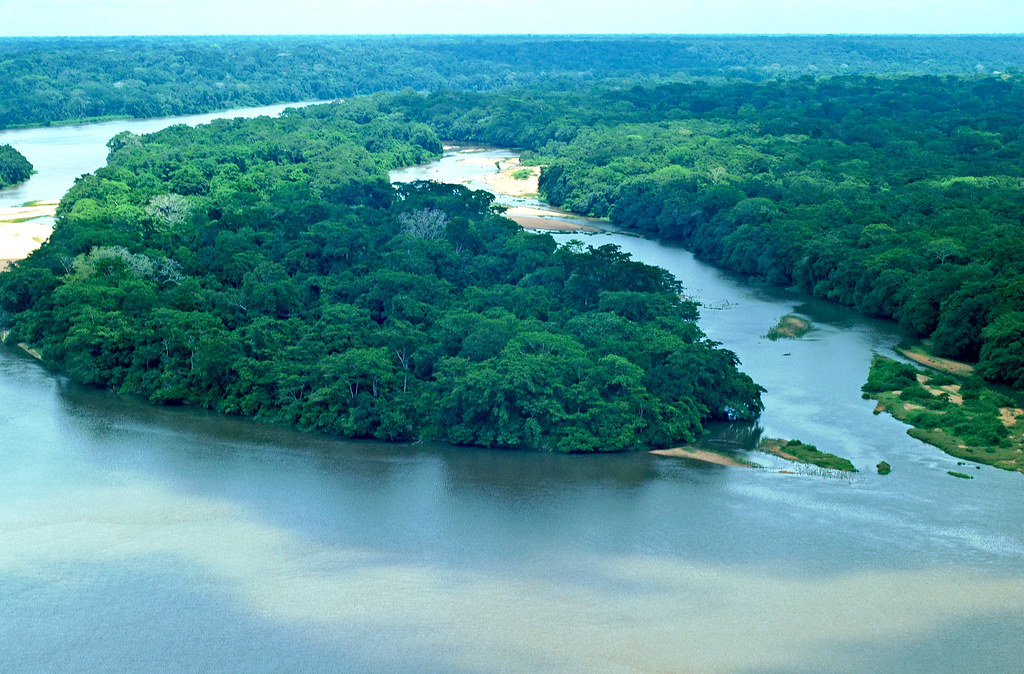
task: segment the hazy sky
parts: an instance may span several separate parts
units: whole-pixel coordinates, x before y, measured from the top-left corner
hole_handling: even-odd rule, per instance
[[[0,0],[0,36],[51,35],[248,34],[531,33],[1024,33],[1024,0],[356,0]]]

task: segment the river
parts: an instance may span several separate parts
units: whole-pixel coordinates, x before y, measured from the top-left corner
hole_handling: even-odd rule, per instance
[[[851,459],[861,472],[848,479],[778,472],[790,463],[751,452],[763,469],[728,468],[640,453],[609,456],[561,456],[448,447],[345,442],[188,409],[162,408],[75,385],[14,348],[0,351],[0,671],[706,671],[1015,671],[1024,666],[1024,482],[1021,475],[986,467],[962,466],[975,480],[952,479],[957,460],[906,436],[904,427],[858,395],[873,353],[887,353],[900,336],[891,323],[867,320],[842,307],[742,279],[704,265],[679,248],[618,233],[557,235],[596,244],[611,243],[675,273],[702,304],[702,329],[739,355],[743,369],[767,388],[765,413],[757,425],[717,425],[706,442],[728,440],[749,447],[759,435],[795,437]],[[394,179],[472,177],[487,167],[451,152],[437,164],[403,170]],[[771,342],[762,336],[786,312],[806,316],[815,327],[803,340]],[[872,468],[884,458],[893,474],[879,477]]]

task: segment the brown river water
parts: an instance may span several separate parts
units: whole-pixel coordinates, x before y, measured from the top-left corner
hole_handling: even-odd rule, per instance
[[[14,348],[0,350],[0,671],[625,671],[1018,671],[1024,667],[1024,476],[987,467],[962,466],[975,480],[953,479],[956,460],[906,435],[904,427],[859,397],[872,354],[889,353],[901,335],[891,323],[868,320],[842,307],[739,278],[703,264],[683,249],[623,234],[557,234],[596,245],[614,242],[640,259],[670,269],[703,305],[701,327],[740,356],[743,368],[766,388],[764,417],[753,425],[719,424],[704,441],[708,447],[729,446],[765,467],[733,468],[640,453],[605,456],[561,456],[461,448],[425,443],[408,445],[344,442],[194,410],[162,408],[73,384]],[[844,479],[818,474],[750,450],[761,435],[797,438],[851,459],[861,472]],[[474,178],[464,155],[452,152],[438,163],[396,172],[395,180]],[[77,136],[56,128],[0,133],[33,160],[29,143],[75,148]],[[800,341],[764,339],[769,328],[787,312],[806,317],[814,328]],[[99,131],[83,126],[82,147],[100,143],[121,129],[115,124]],[[31,180],[11,202],[38,198]],[[69,178],[42,173],[36,179],[66,186]],[[884,458],[893,474],[879,477],[872,468]]]

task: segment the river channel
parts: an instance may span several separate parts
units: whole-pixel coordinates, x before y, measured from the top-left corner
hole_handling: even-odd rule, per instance
[[[1,671],[880,671],[1015,671],[1024,666],[1024,475],[967,465],[905,435],[905,427],[859,397],[872,354],[888,353],[901,336],[891,323],[868,320],[844,308],[707,267],[680,248],[615,232],[557,234],[593,245],[615,243],[639,259],[671,270],[703,306],[700,324],[709,336],[737,353],[745,371],[766,388],[764,413],[757,425],[717,425],[704,442],[735,447],[763,468],[730,468],[639,453],[604,456],[565,456],[459,448],[436,444],[394,445],[340,441],[189,409],[157,407],[74,384],[16,349],[0,349],[0,666]],[[78,127],[0,132],[41,170],[17,195],[0,193],[2,206],[61,196],[39,185],[64,186],[104,161],[106,139],[125,128],[152,130],[195,117]],[[861,471],[845,479],[815,474],[750,449],[760,435],[800,439],[850,459]],[[505,151],[452,152],[436,163],[395,172],[393,179],[477,180]],[[30,137],[55,155],[90,151],[97,161],[52,174],[22,139]],[[806,317],[814,327],[803,340],[768,341],[765,332],[787,312]],[[894,467],[882,477],[873,468],[883,458]],[[969,471],[974,480],[952,479],[946,470]]]

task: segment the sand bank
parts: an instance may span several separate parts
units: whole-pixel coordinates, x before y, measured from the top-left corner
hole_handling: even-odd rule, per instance
[[[974,371],[974,367],[968,364],[932,355],[920,347],[902,348],[898,348],[895,350],[908,359],[936,370],[963,377],[972,375]]]
[[[0,207],[0,223],[11,223],[24,221],[42,217],[54,217],[58,203],[57,201],[39,201],[26,206],[14,207]]]
[[[0,207],[0,271],[6,269],[11,262],[23,259],[40,246],[52,234],[53,226],[47,222],[40,222],[36,219],[54,217],[58,201],[39,201],[26,206],[14,207]]]
[[[661,456],[691,459],[724,466],[734,466],[751,467],[728,456],[705,450],[676,447],[676,448],[653,450],[649,453]]]
[[[552,231],[560,231],[597,232],[601,230],[587,225],[549,218],[521,216],[512,216],[509,218],[525,229]]]
[[[540,166],[525,166],[521,164],[519,158],[515,157],[510,159],[497,162],[498,172],[483,176],[483,181],[493,190],[504,195],[521,197],[537,195],[539,189]],[[487,159],[485,163],[495,163],[493,159]],[[483,163],[485,158],[474,158]],[[472,161],[471,158],[459,161]]]

